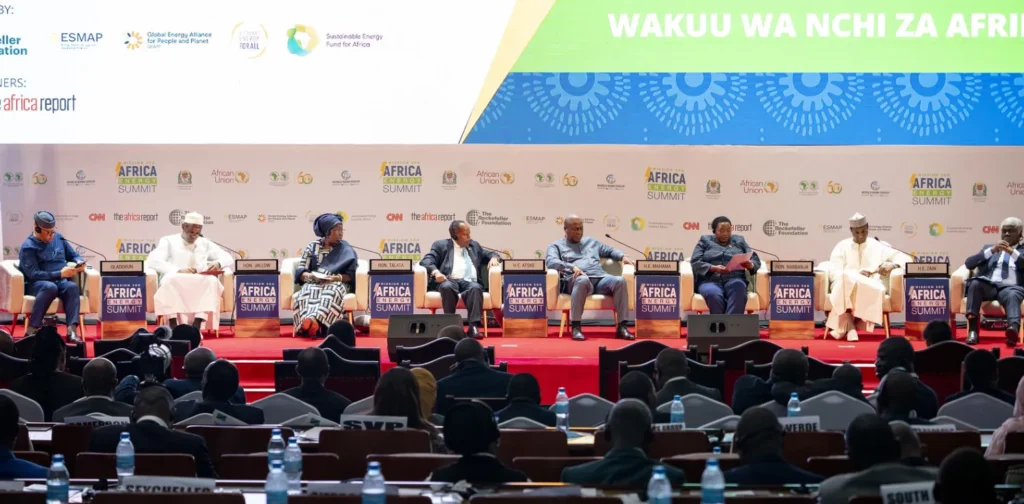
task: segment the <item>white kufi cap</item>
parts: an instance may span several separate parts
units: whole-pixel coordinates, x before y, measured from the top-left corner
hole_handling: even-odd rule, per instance
[[[856,228],[861,227],[869,225],[868,224],[866,217],[858,212],[853,215],[849,220],[850,226],[852,228]]]
[[[204,217],[200,214],[196,212],[188,212],[185,216],[182,222],[185,224],[202,225],[204,224]]]

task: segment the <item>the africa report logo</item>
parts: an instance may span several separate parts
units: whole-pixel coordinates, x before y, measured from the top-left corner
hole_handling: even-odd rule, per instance
[[[288,51],[292,54],[300,56],[306,56],[315,49],[319,41],[319,37],[315,30],[311,27],[306,25],[295,25],[294,27],[287,30],[287,43]]]

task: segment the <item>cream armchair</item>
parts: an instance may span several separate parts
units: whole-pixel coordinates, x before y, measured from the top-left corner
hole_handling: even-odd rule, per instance
[[[559,273],[553,269],[548,269],[546,275],[546,294],[548,306],[548,311],[561,311],[559,338],[561,338],[568,321],[571,304],[571,295],[560,291]],[[631,265],[624,265],[619,261],[607,258],[601,260],[601,264],[606,273],[613,276],[622,276],[626,282],[626,286],[628,294],[628,309],[632,311],[635,307],[635,267]],[[609,310],[614,312],[615,306],[613,297],[609,295],[593,294],[588,296],[584,306],[584,310]]]
[[[365,259],[359,259],[355,279],[355,292],[346,294],[343,299],[343,311],[346,315],[349,322],[352,323],[355,311],[366,311],[368,307],[368,282],[369,262]],[[280,268],[280,311],[293,310],[293,298],[297,288],[294,272],[301,258],[289,258],[281,261]]]
[[[904,268],[893,269],[889,277],[880,277],[886,290],[886,294],[883,301],[883,325],[886,337],[890,337],[890,313],[902,313],[904,309]],[[824,272],[824,288],[818,290],[823,294],[822,308],[827,318],[833,307],[829,295],[832,287],[832,283],[827,272],[831,270],[832,266],[830,261],[820,262],[816,269],[816,290],[817,286],[817,271]],[[830,331],[826,326],[825,337],[827,338]]]
[[[709,310],[706,301],[703,296],[696,291],[695,287],[696,283],[691,263],[687,260],[680,264],[681,279],[681,294],[680,299],[683,311],[692,311],[700,314]],[[768,267],[766,262],[762,262],[755,276],[754,282],[748,286],[747,301],[745,310],[748,314],[768,309],[769,297]]]
[[[3,289],[0,293],[0,312],[10,313],[12,317],[11,328],[12,333],[17,323],[20,314],[25,316],[24,326],[27,330],[29,318],[35,302],[35,296],[25,295],[25,283],[24,276],[18,266],[18,260],[5,260],[0,263],[0,285]],[[80,287],[84,285],[84,289],[80,293],[79,329],[83,338],[85,329],[84,315],[98,313],[100,308],[100,302],[101,292],[99,271],[94,269],[85,269],[83,281],[81,274],[74,276]],[[64,312],[63,304],[55,298],[47,310],[48,315]]]
[[[967,269],[965,265],[961,265],[951,276],[950,281],[950,313],[954,315],[959,314],[966,315],[967,303],[967,280],[973,276],[974,272]],[[980,311],[982,315],[990,317],[1006,317],[1004,309],[997,300],[992,300],[983,302]],[[1024,308],[1024,302],[1021,307]]]
[[[220,277],[223,288],[220,311],[233,313],[235,296],[235,286],[233,269],[225,269]],[[146,275],[147,299],[147,312],[154,312],[154,303],[153,298],[159,286],[160,277],[156,270],[146,267],[144,270]],[[206,323],[205,329],[214,331],[215,335],[219,337],[220,313],[209,313],[210,317]],[[167,324],[166,317],[157,316],[157,324]],[[183,323],[186,321],[178,321]]]
[[[443,308],[440,293],[436,291],[427,291],[428,280],[425,268],[417,264],[414,268],[414,304],[416,308],[430,310],[432,315],[438,310]],[[484,336],[488,337],[488,315],[491,311],[500,307],[502,282],[501,277],[502,268],[500,264],[488,270],[488,287],[483,291],[482,310],[482,320]],[[457,309],[466,309],[461,297],[457,305]]]

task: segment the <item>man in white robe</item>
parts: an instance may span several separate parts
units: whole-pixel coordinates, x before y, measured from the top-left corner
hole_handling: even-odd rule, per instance
[[[831,253],[829,275],[831,290],[828,295],[833,307],[825,324],[837,340],[845,337],[849,341],[858,341],[858,326],[869,332],[874,331],[874,325],[883,323],[883,306],[886,293],[885,281],[893,269],[902,267],[908,259],[905,255],[876,239],[868,239],[869,227],[866,217],[858,213],[849,219],[852,237],[838,243]]]
[[[204,220],[202,214],[191,212],[184,217],[181,233],[163,237],[147,257],[146,266],[157,271],[159,275],[159,286],[154,296],[155,312],[157,316],[169,317],[169,324],[173,327],[185,316],[194,317],[191,324],[199,330],[206,317],[219,317],[223,287],[218,275],[233,264],[233,257],[215,244],[201,236]]]

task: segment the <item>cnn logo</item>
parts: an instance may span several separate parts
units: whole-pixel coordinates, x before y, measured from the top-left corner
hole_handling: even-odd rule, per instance
[[[101,221],[105,221],[105,214],[103,213],[93,213],[89,215],[89,220],[92,221],[96,222]]]
[[[700,224],[697,222],[684,222],[683,225],[683,229],[686,230],[695,230],[699,231],[701,228]]]
[[[401,213],[389,213],[386,217],[387,221],[392,222],[399,222],[403,221],[403,214]]]
[[[997,234],[1001,231],[999,226],[984,226],[983,229],[983,233],[986,234]]]

